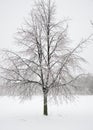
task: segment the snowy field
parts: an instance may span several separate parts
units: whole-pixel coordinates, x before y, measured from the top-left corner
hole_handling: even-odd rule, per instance
[[[0,130],[93,130],[93,96],[79,96],[76,100],[75,102],[67,103],[69,104],[64,103],[61,105],[57,105],[49,104],[49,116],[47,117],[43,116],[42,113],[42,101],[41,97],[35,97],[30,101],[21,102],[17,99],[15,97],[15,99],[8,97],[0,97]]]

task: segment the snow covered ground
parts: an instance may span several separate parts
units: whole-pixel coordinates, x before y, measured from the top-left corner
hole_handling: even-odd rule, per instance
[[[71,102],[67,104],[65,103],[64,103],[61,105],[53,105],[52,102],[49,106],[49,116],[47,117],[43,116],[42,113],[42,101],[41,97],[35,97],[30,101],[20,102],[16,97],[15,99],[10,97],[0,97],[0,130],[93,130],[93,96],[79,96],[76,100],[75,102]]]

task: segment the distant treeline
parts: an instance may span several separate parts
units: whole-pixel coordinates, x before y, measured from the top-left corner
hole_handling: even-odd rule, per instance
[[[86,95],[87,94],[88,95],[93,94],[93,75],[91,74],[86,74],[88,75],[84,75],[77,80],[74,85],[76,86],[76,91],[74,92],[75,94]]]

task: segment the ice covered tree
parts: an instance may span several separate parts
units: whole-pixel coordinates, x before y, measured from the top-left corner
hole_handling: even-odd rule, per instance
[[[73,85],[73,81],[77,79],[79,77],[79,73],[74,74],[76,69],[77,71],[80,67],[80,62],[85,60],[79,56],[79,52],[81,47],[89,40],[89,38],[84,40],[80,41],[80,43],[73,48],[71,47],[71,43],[68,38],[67,32],[68,28],[68,26],[66,26],[66,20],[58,21],[57,21],[55,13],[56,8],[55,3],[51,0],[38,0],[34,5],[30,12],[29,17],[25,20],[25,24],[21,27],[19,28],[17,33],[16,36],[16,41],[20,46],[20,51],[3,50],[3,53],[5,57],[3,64],[1,67],[1,76],[4,90],[7,91],[7,95],[18,96],[22,99],[31,98],[33,94],[34,95],[39,93],[43,95],[43,102],[44,100],[43,107],[43,113],[44,115],[48,115],[48,109],[47,102],[48,102],[47,98],[51,96],[54,100],[58,98],[65,97],[63,98],[69,99],[72,95],[73,91],[77,88]]]

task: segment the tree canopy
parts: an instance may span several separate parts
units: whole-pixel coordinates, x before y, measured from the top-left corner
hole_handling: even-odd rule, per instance
[[[17,96],[24,99],[25,98],[31,98],[32,95],[37,94],[43,94],[44,96],[44,114],[47,115],[47,96],[50,95],[55,99],[59,96],[60,98],[61,94],[66,99],[71,97],[73,92],[76,88],[73,83],[81,74],[81,73],[76,73],[75,75],[75,71],[78,72],[79,69],[81,69],[80,62],[85,61],[79,54],[80,49],[90,40],[90,36],[86,39],[82,40],[73,48],[72,49],[71,42],[68,37],[67,30],[68,32],[68,27],[64,18],[62,21],[57,21],[55,13],[56,9],[55,3],[51,0],[40,0],[36,2],[35,3],[35,4],[31,10],[29,16],[29,18],[25,20],[25,24],[19,28],[17,33],[16,36],[16,42],[21,46],[21,50],[17,52],[16,52],[9,50],[3,50],[3,54],[5,55],[3,66],[1,66],[1,77],[3,80],[3,87],[7,92],[8,95]]]

